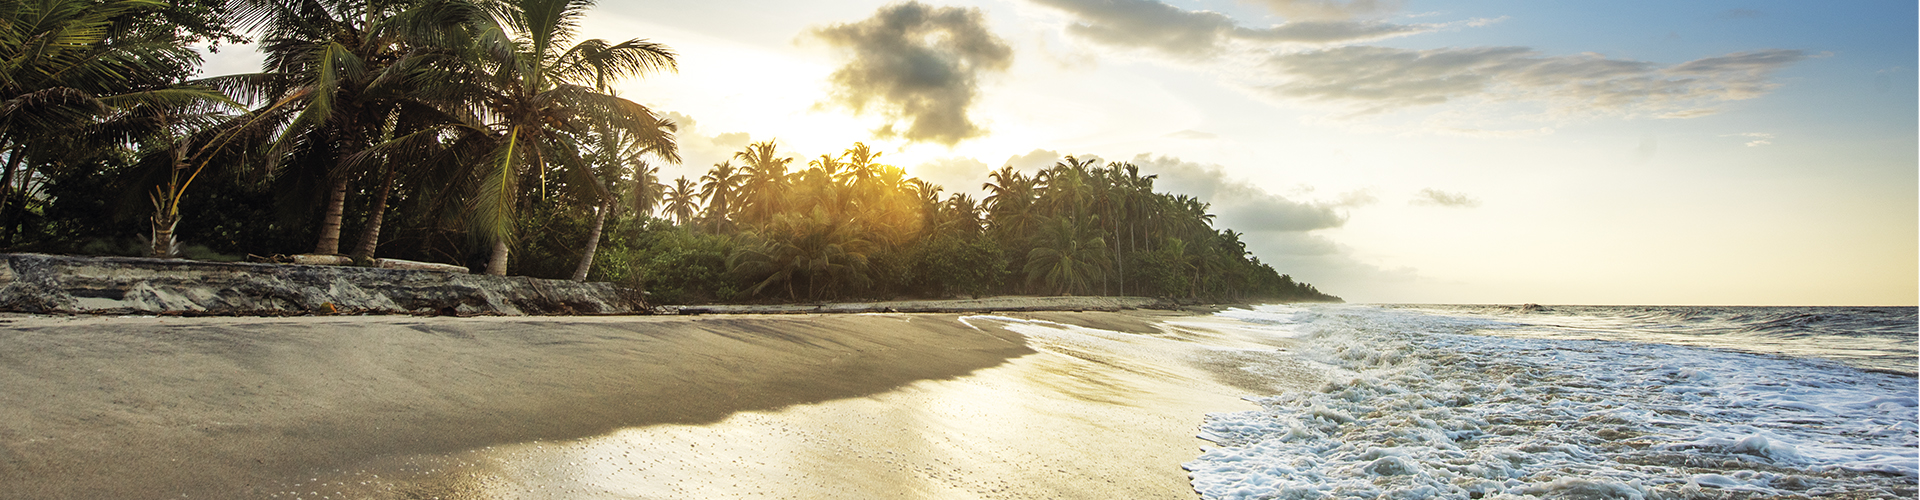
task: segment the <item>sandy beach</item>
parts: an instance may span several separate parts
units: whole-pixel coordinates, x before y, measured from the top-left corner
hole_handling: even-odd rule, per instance
[[[1238,397],[1311,380],[1241,370],[1247,362],[1273,363],[1286,343],[1207,328],[1204,317],[1169,312],[1133,311],[966,316],[953,314],[878,314],[656,317],[466,318],[391,316],[269,318],[9,317],[0,319],[0,478],[4,498],[1194,498],[1184,469],[1204,442],[1193,437],[1205,413],[1253,408]]]

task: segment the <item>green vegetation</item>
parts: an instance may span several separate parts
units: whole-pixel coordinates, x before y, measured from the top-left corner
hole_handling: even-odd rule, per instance
[[[771,141],[752,144],[698,178],[663,181],[652,162],[679,163],[672,123],[609,89],[613,81],[676,68],[671,49],[649,41],[574,40],[588,0],[207,0],[163,3],[146,0],[24,0],[0,6],[0,246],[15,251],[236,258],[248,254],[348,254],[363,263],[377,256],[470,265],[493,274],[618,281],[642,285],[660,302],[840,299],[1005,294],[1142,295],[1204,300],[1336,300],[1253,259],[1235,231],[1214,229],[1206,204],[1189,197],[1153,192],[1153,180],[1131,165],[1069,158],[1031,175],[1004,168],[991,174],[982,201],[912,178],[863,144],[800,164]],[[243,42],[250,35],[268,55],[260,72],[190,80],[200,61],[190,44]]]

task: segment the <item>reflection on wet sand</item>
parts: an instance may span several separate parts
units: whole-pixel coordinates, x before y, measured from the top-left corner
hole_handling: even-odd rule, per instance
[[[450,454],[401,457],[310,480],[309,485],[274,489],[281,497],[382,498],[1195,498],[1181,463],[1191,460],[1204,442],[1193,437],[1205,412],[1249,410],[1244,385],[1299,381],[1262,377],[1229,360],[1271,360],[1280,337],[1211,329],[1202,321],[1147,334],[1131,334],[1004,318],[965,318],[980,329],[1004,328],[1024,335],[1034,353],[954,379],[926,380],[868,396],[739,413],[706,425],[657,425],[624,429],[586,439],[504,445]]]

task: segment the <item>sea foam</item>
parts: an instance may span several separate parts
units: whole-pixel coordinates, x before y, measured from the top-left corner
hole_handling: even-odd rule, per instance
[[[1219,316],[1305,334],[1297,356],[1327,366],[1332,382],[1319,390],[1250,398],[1261,410],[1209,415],[1199,436],[1216,444],[1187,465],[1196,490],[1207,498],[1678,498],[1871,492],[1911,497],[1920,467],[1920,400],[1912,377],[1863,371],[1835,363],[1664,344],[1485,336],[1471,332],[1513,327],[1498,320],[1359,306],[1260,307]]]

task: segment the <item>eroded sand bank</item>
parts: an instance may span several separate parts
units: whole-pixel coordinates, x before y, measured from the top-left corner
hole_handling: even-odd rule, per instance
[[[1251,408],[1236,398],[1261,385],[1299,383],[1282,376],[1252,376],[1239,366],[1267,357],[1285,341],[1245,338],[1167,320],[1196,320],[1167,313],[1024,313],[1043,322],[941,314],[550,318],[323,317],[319,318],[6,318],[0,325],[0,483],[7,498],[434,498],[1038,498],[1192,498],[1181,463],[1192,459],[1202,442],[1191,437],[1204,413]]]

